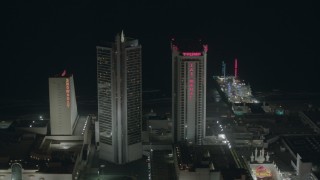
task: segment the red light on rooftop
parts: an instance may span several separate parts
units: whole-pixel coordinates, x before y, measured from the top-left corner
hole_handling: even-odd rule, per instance
[[[203,45],[204,51],[207,52],[208,50],[208,45]]]
[[[61,75],[62,77],[66,76],[66,70],[64,70]]]
[[[172,45],[172,49],[176,51],[178,51],[178,47],[174,45]]]

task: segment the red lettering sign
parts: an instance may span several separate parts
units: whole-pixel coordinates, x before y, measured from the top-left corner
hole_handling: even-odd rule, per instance
[[[201,56],[201,52],[183,52],[183,54],[182,52],[183,56]]]
[[[189,89],[189,99],[191,100],[194,94],[194,77],[193,70],[194,72],[193,68],[193,64],[191,61],[189,64],[189,83],[188,81]]]
[[[70,105],[70,84],[69,79],[66,79],[66,105],[69,109]]]

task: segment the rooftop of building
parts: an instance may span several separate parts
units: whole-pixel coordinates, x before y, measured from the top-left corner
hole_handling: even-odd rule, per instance
[[[4,129],[0,131],[0,169],[6,170],[10,169],[11,164],[15,162],[21,164],[23,169],[34,170],[41,172],[48,173],[72,173],[75,163],[76,158],[81,151],[83,144],[83,140],[58,140],[47,138],[42,135],[37,135],[33,133],[25,133],[17,131],[14,129]]]
[[[320,111],[303,111],[304,114],[312,121],[318,126],[320,127]]]
[[[284,141],[289,147],[293,152],[293,153],[297,154],[297,153],[301,156],[303,161],[306,161],[311,162],[315,164],[319,164],[320,160],[320,135],[287,135],[282,137]]]
[[[130,162],[126,164],[120,164],[122,165],[112,163],[101,159],[99,159],[99,155],[98,151],[96,151],[90,164],[91,164],[89,169],[88,167],[83,173],[82,172],[79,178],[81,180],[95,180],[99,179],[122,180],[138,180],[136,179],[143,180],[147,180],[148,178],[148,168],[147,157],[143,156],[141,159]]]
[[[241,177],[248,177],[248,171],[242,168],[238,168],[238,167],[230,148],[226,145],[194,145],[190,146],[186,144],[180,144],[174,148],[176,148],[177,156],[178,167],[182,170],[187,170],[190,172],[195,172],[199,169],[207,169],[211,172],[215,172],[217,171],[221,173],[224,179],[241,179]]]
[[[49,77],[52,78],[68,78],[73,76],[73,74],[66,73],[68,72],[65,70],[63,70],[63,72],[56,74],[52,76]]]
[[[137,46],[139,43],[138,39],[136,38],[129,37],[125,35],[125,34],[124,32],[123,37],[124,43],[125,47]],[[98,47],[101,48],[111,48],[115,46],[115,42],[111,40],[100,40],[97,44],[97,49]],[[115,36],[117,38],[119,35],[120,37],[120,39],[122,34],[120,33]]]
[[[0,131],[0,158],[9,158],[6,160],[21,160],[25,159],[28,155],[30,149],[34,143],[36,139],[29,138],[25,136],[25,138],[21,133],[4,131]],[[24,149],[23,150],[23,151],[20,150]]]
[[[177,47],[179,52],[200,52],[204,51],[204,44],[202,40],[200,39],[195,39],[181,38],[175,39],[177,38],[173,38],[172,41],[172,45],[176,46]]]
[[[180,169],[187,169],[190,171],[194,171],[198,168],[208,168],[209,170],[209,164],[213,162],[214,169],[220,170],[225,169],[232,168],[236,168],[236,163],[232,155],[230,150],[227,145],[201,145],[203,146],[194,145],[190,146],[185,144],[180,144],[175,148],[177,148],[177,152],[178,160],[179,164],[181,164]]]

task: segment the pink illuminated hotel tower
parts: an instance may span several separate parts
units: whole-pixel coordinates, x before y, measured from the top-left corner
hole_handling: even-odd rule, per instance
[[[194,41],[177,42],[173,38],[171,43],[172,55],[172,116],[174,124],[174,142],[188,141],[189,143],[201,145],[205,135],[206,119],[206,76],[207,54],[208,46],[199,41],[192,42]]]

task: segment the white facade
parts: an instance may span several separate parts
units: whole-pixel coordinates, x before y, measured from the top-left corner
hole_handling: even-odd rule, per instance
[[[72,75],[68,76],[58,76],[49,78],[49,89],[50,111],[50,123],[51,135],[72,135],[74,127],[76,123],[78,117],[76,99],[74,84],[73,77]]]
[[[172,99],[173,97],[172,106],[172,116],[174,124],[174,141],[177,142],[186,140],[192,143],[201,145],[205,135],[206,113],[206,97],[207,53],[207,47],[205,44],[200,52],[186,52],[182,50],[179,50],[179,45],[172,44]]]
[[[98,98],[98,110],[99,132],[99,138],[95,138],[99,141],[99,158],[115,163],[122,164],[142,158],[141,128],[142,110],[142,88],[141,65],[141,47],[136,39],[125,38],[123,34],[117,34],[115,42],[108,46],[97,46],[97,66]]]

